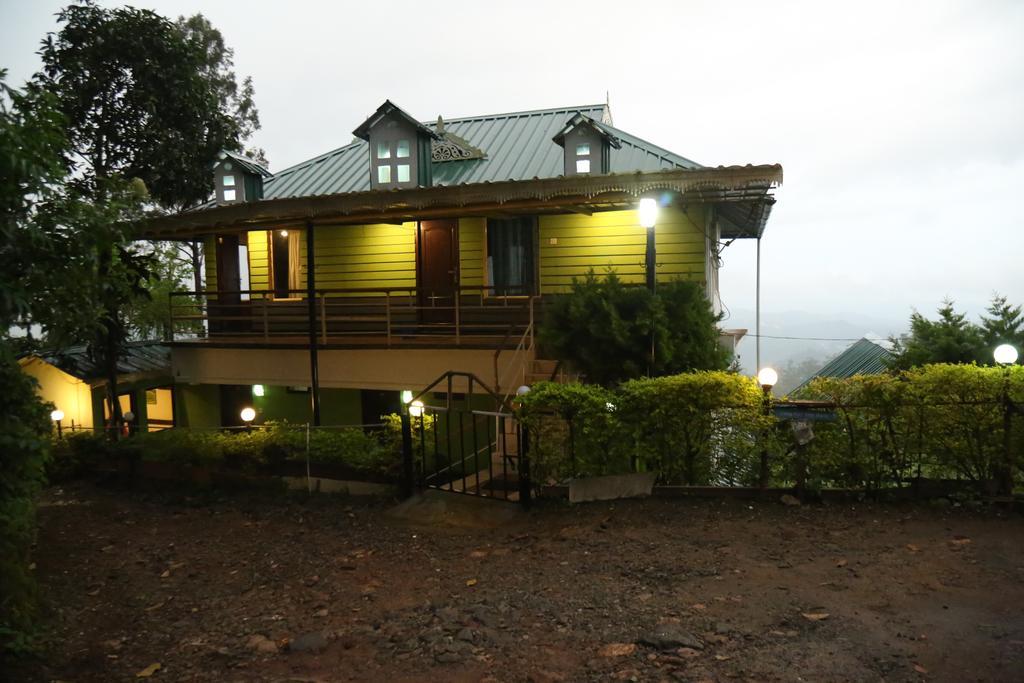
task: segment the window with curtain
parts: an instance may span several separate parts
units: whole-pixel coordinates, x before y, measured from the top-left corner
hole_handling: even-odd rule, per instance
[[[498,296],[512,296],[533,294],[535,290],[535,242],[534,237],[536,221],[532,216],[512,219],[488,219],[486,232],[487,244],[487,284],[493,288],[491,294]]]
[[[271,232],[271,286],[274,292],[274,298],[298,298],[302,294],[294,290],[299,290],[300,251],[299,231],[293,230],[276,230]]]

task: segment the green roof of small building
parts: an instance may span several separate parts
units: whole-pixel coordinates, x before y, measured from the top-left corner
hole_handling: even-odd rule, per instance
[[[672,169],[700,169],[702,165],[610,126],[605,104],[517,112],[443,120],[444,131],[450,133],[482,151],[483,158],[436,161],[432,164],[432,181],[434,186],[442,186],[557,177],[564,173],[563,149],[551,140],[574,115],[581,114],[599,122],[601,127],[622,144],[611,156],[610,173]],[[367,141],[357,140],[349,144],[276,173],[264,180],[264,199],[290,198],[366,191],[370,190],[369,151]],[[428,127],[436,124],[422,123]]]
[[[873,374],[879,374],[887,370],[893,357],[892,352],[879,341],[874,341],[865,337],[857,341],[830,361],[823,367],[815,373],[807,378],[795,389],[790,393],[795,393],[804,388],[814,379],[819,377],[848,378],[856,375]]]

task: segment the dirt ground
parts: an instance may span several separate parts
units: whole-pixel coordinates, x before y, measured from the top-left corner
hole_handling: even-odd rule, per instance
[[[578,505],[548,502],[498,524],[492,513],[505,503],[470,501],[449,506],[444,523],[394,519],[384,504],[363,504],[323,495],[309,501],[128,493],[81,484],[48,491],[41,511],[37,563],[53,641],[45,662],[12,673],[19,680],[57,681],[183,681],[802,681],[1010,681],[1024,678],[1024,518],[988,510],[839,504],[788,508],[776,502],[648,500]]]

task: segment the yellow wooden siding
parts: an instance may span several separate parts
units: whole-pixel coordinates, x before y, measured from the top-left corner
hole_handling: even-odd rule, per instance
[[[214,291],[217,289],[216,248],[216,242],[213,236],[204,237],[203,243],[205,282],[205,290]]]
[[[460,285],[468,287],[478,287],[484,285],[484,241],[486,218],[465,218],[459,219]]]
[[[269,272],[269,247],[268,232],[264,230],[248,231],[248,256],[249,262],[250,288],[254,290],[268,289],[270,285]]]
[[[625,283],[644,283],[645,277],[646,235],[638,220],[637,211],[597,212],[591,216],[576,214],[541,216],[539,220],[539,252],[541,293],[565,292],[574,277],[582,278],[592,267],[599,275],[612,268]],[[658,280],[665,281],[681,277],[700,282],[704,281],[705,237],[698,224],[703,220],[699,209],[691,209],[689,214],[675,208],[665,208],[660,212],[656,233]]]
[[[706,255],[707,243],[704,228],[704,219],[703,206],[690,207],[686,212],[675,208],[662,209],[659,213],[656,229],[657,276],[659,281],[668,281],[676,279],[685,279],[706,285]]]
[[[318,227],[316,234],[316,288],[413,288],[416,284],[415,251],[415,222],[400,225],[376,224],[360,226],[332,226]],[[305,249],[303,245],[302,262],[303,282],[306,270]]]

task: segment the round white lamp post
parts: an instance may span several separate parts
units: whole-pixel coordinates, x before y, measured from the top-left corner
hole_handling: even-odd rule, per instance
[[[771,391],[778,380],[778,374],[772,367],[764,367],[757,373],[757,380],[761,387],[763,392],[762,410],[766,418],[771,414]],[[769,456],[767,444],[767,433],[762,433],[761,438],[762,444],[760,456],[759,486],[762,490],[768,487],[770,475]]]
[[[409,402],[409,415],[412,417],[416,417],[418,418],[424,415],[425,406],[424,402],[419,400]]]
[[[778,374],[772,367],[765,367],[758,372],[757,379],[762,388],[765,392],[769,392],[778,381]]]
[[[57,431],[58,438],[62,438],[62,421],[64,417],[64,412],[59,409],[55,409],[50,413],[51,420],[55,423]]]
[[[1004,366],[1016,363],[1018,356],[1018,352],[1016,348],[1009,344],[1003,344],[996,347],[993,353],[994,359],[996,363]]]
[[[643,197],[639,203],[639,221],[641,226],[647,230],[647,240],[645,266],[646,284],[650,291],[655,291],[656,281],[656,252],[655,229],[659,210],[657,201],[650,197]]]
[[[1018,350],[1010,344],[1001,344],[995,348],[993,354],[995,362],[1004,367],[1004,378],[1002,400],[1004,409],[1003,414],[1004,459],[1001,475],[1000,492],[1004,495],[1013,495],[1013,473],[1014,459],[1012,451],[1011,440],[1012,414],[1015,408],[1009,397],[1010,367],[1018,360]]]
[[[256,415],[256,411],[251,407],[244,407],[240,412],[240,416],[245,424],[246,431],[251,430],[251,422],[255,419]]]

